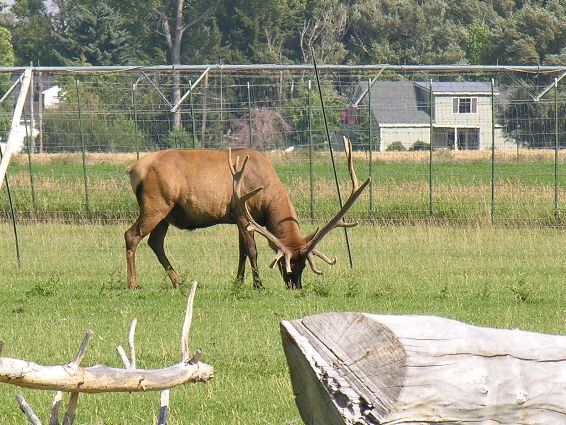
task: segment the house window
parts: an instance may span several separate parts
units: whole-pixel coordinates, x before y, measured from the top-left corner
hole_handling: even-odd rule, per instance
[[[463,97],[459,98],[453,98],[453,113],[461,114],[472,113],[477,113],[477,98],[467,97]]]

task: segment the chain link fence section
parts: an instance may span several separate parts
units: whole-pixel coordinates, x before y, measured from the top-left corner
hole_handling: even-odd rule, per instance
[[[29,132],[26,144],[9,166],[8,174],[17,220],[83,222],[134,220],[138,210],[124,169],[146,152],[161,149],[220,149],[248,145],[270,156],[302,219],[322,220],[333,216],[338,204],[328,145],[341,152],[343,136],[352,139],[359,179],[372,175],[372,185],[348,214],[351,218],[370,222],[399,224],[430,223],[448,224],[565,225],[565,174],[563,149],[566,145],[566,91],[563,80],[566,67],[350,66],[319,65],[321,88],[319,93],[312,66],[241,65],[151,67],[33,68],[33,85],[21,125]],[[5,136],[13,105],[13,93],[0,106],[0,138]],[[350,189],[343,155],[337,155],[337,172],[346,194]],[[4,221],[11,217],[6,189],[0,193],[0,215]],[[4,87],[21,74],[21,69],[5,68],[0,71]],[[321,110],[321,96],[324,102],[331,138],[327,141]]]

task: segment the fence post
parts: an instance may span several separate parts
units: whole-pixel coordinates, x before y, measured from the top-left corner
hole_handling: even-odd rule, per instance
[[[252,120],[251,101],[250,88],[250,84],[251,83],[247,82],[247,88],[248,108],[249,129],[249,147],[252,148]]]
[[[136,159],[140,160],[139,159],[139,144],[137,134],[138,130],[137,123],[137,110],[136,93],[137,85],[135,82],[133,85],[132,83],[131,99],[134,110],[134,128],[135,132],[134,136],[136,152]]]
[[[33,136],[33,125],[32,127],[33,120],[30,124],[31,132],[32,132],[31,137],[29,136],[27,124],[24,119],[24,125],[26,132],[26,137],[27,141],[26,146],[27,146],[28,166],[30,181],[31,190],[32,204],[32,211],[36,211],[36,204],[35,191],[32,164],[31,154],[32,146],[31,147]]]
[[[308,132],[309,154],[309,165],[310,187],[310,219],[314,221],[314,181],[313,158],[312,131],[311,125],[312,115],[312,100],[311,93],[312,87],[311,80],[308,80],[308,89],[307,93],[308,105],[308,113],[307,122],[308,126],[307,130]]]
[[[4,176],[4,182],[6,187],[8,198],[12,219],[13,231],[15,240],[16,254],[19,267],[21,264],[19,241],[17,230],[15,210],[13,206],[13,202],[9,185],[7,173]],[[0,148],[0,161],[2,158],[2,151]]]
[[[492,77],[491,82],[491,125],[492,135],[491,158],[491,215],[490,213],[491,220],[491,224],[495,223],[494,222],[495,214],[495,108],[494,85],[494,80]]]
[[[192,148],[195,149],[197,144],[196,130],[196,121],[194,111],[193,92],[192,88],[189,94],[189,100],[191,113],[192,123],[192,131],[193,135],[192,140]],[[192,87],[192,81],[189,81],[189,86]]]
[[[90,207],[88,187],[88,177],[86,161],[86,149],[84,141],[84,135],[82,123],[82,118],[80,96],[79,83],[79,79],[75,78],[77,97],[77,107],[79,122],[79,128],[81,143],[82,159],[83,173],[85,196],[85,205],[87,216],[90,216]]]
[[[430,88],[429,95],[429,108],[430,112],[429,123],[430,127],[429,160],[429,218],[432,218],[433,214],[433,180],[432,175],[433,169],[432,165],[433,161],[433,141],[434,137],[433,124],[433,82],[431,78],[429,88]]]
[[[558,167],[559,145],[559,132],[558,109],[558,80],[556,77],[554,80],[555,91],[554,89],[555,117],[555,145],[554,178],[555,183],[554,194],[554,216],[556,224],[558,219]]]
[[[371,83],[372,85],[371,78],[368,81],[368,94],[367,92],[368,100],[368,119],[369,141],[369,157],[368,172],[371,179],[369,185],[369,217],[371,217],[373,209],[373,160],[372,156],[373,152],[373,132],[372,121],[371,98]]]

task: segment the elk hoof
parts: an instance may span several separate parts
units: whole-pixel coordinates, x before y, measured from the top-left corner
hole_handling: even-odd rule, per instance
[[[182,279],[181,278],[175,270],[172,269],[167,271],[169,277],[172,283],[174,289],[178,288],[182,283]]]

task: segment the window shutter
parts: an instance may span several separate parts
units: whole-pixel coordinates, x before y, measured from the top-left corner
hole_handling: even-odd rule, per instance
[[[477,113],[477,107],[478,99],[476,98],[472,98],[471,112],[473,113]]]
[[[453,112],[454,114],[458,113],[458,98],[453,98]]]

